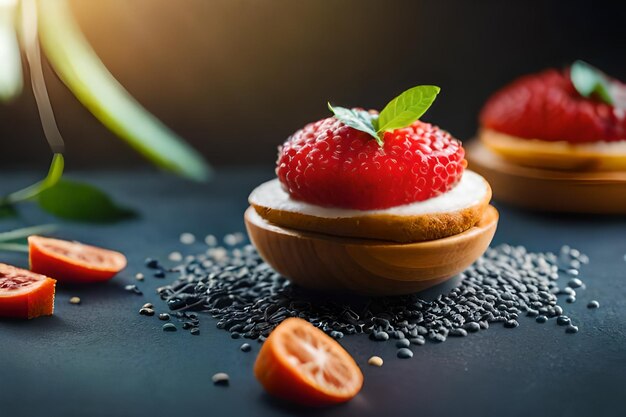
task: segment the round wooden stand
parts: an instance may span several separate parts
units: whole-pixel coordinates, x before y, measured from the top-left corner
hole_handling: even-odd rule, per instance
[[[626,214],[626,172],[579,172],[557,171],[525,167],[510,163],[488,149],[476,139],[466,147],[469,167],[487,179],[491,186],[495,200],[526,208],[543,211],[600,214]]]
[[[417,292],[447,280],[463,271],[485,252],[494,235],[498,220],[498,212],[494,207],[488,206],[482,218],[477,225],[462,233],[436,240],[404,244],[373,240],[344,238],[283,228],[267,222],[251,207],[245,212],[245,223],[251,240],[264,260],[280,273],[301,286],[314,289],[348,291],[373,295],[391,295]]]

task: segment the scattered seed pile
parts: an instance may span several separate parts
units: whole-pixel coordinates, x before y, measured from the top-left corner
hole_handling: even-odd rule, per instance
[[[411,345],[422,345],[428,340],[442,343],[449,337],[462,337],[500,322],[507,328],[516,328],[522,315],[534,317],[537,322],[544,323],[553,318],[569,333],[575,333],[579,330],[564,313],[563,308],[558,305],[557,294],[565,294],[568,302],[576,302],[577,291],[586,287],[578,277],[581,266],[589,261],[587,256],[565,245],[558,254],[528,252],[524,247],[505,245],[489,248],[483,256],[463,273],[458,286],[428,302],[415,295],[369,298],[345,298],[330,299],[328,294],[317,294],[290,284],[286,279],[275,272],[259,256],[253,246],[240,244],[242,239],[227,235],[225,241],[227,248],[217,246],[216,239],[210,235],[206,240],[209,248],[204,254],[184,257],[184,263],[169,271],[181,274],[175,281],[157,289],[158,293],[178,318],[188,324],[186,328],[197,328],[199,324],[198,312],[205,312],[218,319],[217,327],[229,331],[232,337],[264,340],[275,327],[288,317],[302,317],[337,339],[350,334],[368,334],[372,340],[383,341],[390,338],[397,339],[398,357],[412,357]],[[165,270],[158,261],[150,259],[145,262],[160,277]],[[600,305],[593,300],[587,307],[595,308]]]

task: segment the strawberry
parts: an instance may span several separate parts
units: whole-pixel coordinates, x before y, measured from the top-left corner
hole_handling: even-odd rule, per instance
[[[364,210],[382,209],[428,199],[449,191],[460,179],[466,166],[463,146],[447,132],[427,123],[415,120],[406,127],[382,132],[379,143],[368,133],[346,125],[336,117],[329,117],[310,124],[293,134],[280,148],[276,171],[279,180],[292,198],[318,205]],[[370,111],[374,118],[377,112]]]
[[[568,141],[573,143],[599,141],[617,141],[626,139],[626,119],[624,110],[602,101],[596,97],[588,98],[581,95],[574,86],[571,79],[569,69],[564,71],[549,69],[542,72],[522,77],[495,93],[486,103],[480,115],[480,121],[483,127],[518,137],[530,139],[539,139],[549,141]],[[611,80],[617,88],[622,88],[621,83]]]

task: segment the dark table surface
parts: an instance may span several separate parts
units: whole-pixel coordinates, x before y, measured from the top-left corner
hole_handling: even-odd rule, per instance
[[[39,211],[34,205],[23,205],[19,219],[0,219],[0,230],[55,221],[61,225],[58,236],[122,250],[130,258],[127,270],[107,284],[84,287],[58,286],[55,316],[28,321],[0,321],[0,416],[271,416],[283,415],[350,416],[411,415],[432,416],[624,416],[626,377],[626,218],[529,214],[499,205],[501,219],[494,243],[522,244],[535,251],[557,251],[565,243],[588,254],[592,262],[581,270],[587,288],[573,305],[561,303],[580,328],[579,334],[567,334],[552,321],[543,325],[523,317],[517,330],[496,326],[468,337],[414,348],[415,356],[409,360],[396,359],[394,343],[376,343],[357,335],[341,341],[362,367],[366,382],[360,395],[348,404],[322,410],[307,410],[276,401],[265,394],[252,375],[252,367],[259,345],[254,341],[251,354],[239,351],[241,340],[232,340],[226,332],[215,328],[212,318],[203,318],[199,337],[184,331],[163,333],[160,320],[136,314],[143,303],[152,301],[160,311],[166,309],[153,290],[165,282],[148,276],[142,284],[143,297],[124,291],[124,284],[135,283],[134,274],[145,271],[143,261],[148,256],[165,258],[169,252],[200,253],[204,245],[183,246],[178,239],[181,232],[192,232],[199,236],[244,230],[242,218],[248,192],[258,183],[271,177],[271,169],[232,169],[219,171],[214,181],[206,185],[193,184],[160,174],[144,172],[110,173],[74,173],[73,178],[89,180],[113,194],[117,200],[141,211],[140,218],[110,225],[89,225],[59,221]],[[35,178],[31,173],[2,173],[1,193],[13,190]],[[214,387],[210,377],[221,370],[231,375],[230,387]],[[0,253],[0,261],[27,266],[25,255]],[[368,367],[365,363],[373,353],[386,359],[383,368]],[[590,299],[599,299],[602,308],[592,311],[585,307]],[[81,296],[82,305],[70,305],[70,296]]]

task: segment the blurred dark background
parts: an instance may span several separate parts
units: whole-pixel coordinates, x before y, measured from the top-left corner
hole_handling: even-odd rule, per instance
[[[470,139],[477,128],[477,114],[487,95],[519,75],[553,66],[562,67],[576,59],[583,59],[618,78],[626,81],[626,2],[461,0],[457,1],[290,0],[72,0],[72,6],[83,31],[107,67],[138,100],[203,153],[213,165],[254,164],[273,164],[277,145],[305,123],[327,116],[326,100],[345,106],[381,108],[388,100],[406,88],[419,84],[435,84],[442,87],[441,95],[423,119],[439,124],[461,139]],[[91,116],[47,67],[46,76],[59,125],[67,143],[67,160],[70,168],[137,166],[149,165]],[[49,150],[43,137],[31,91],[28,87],[16,102],[0,107],[1,166],[5,167],[48,166]]]

